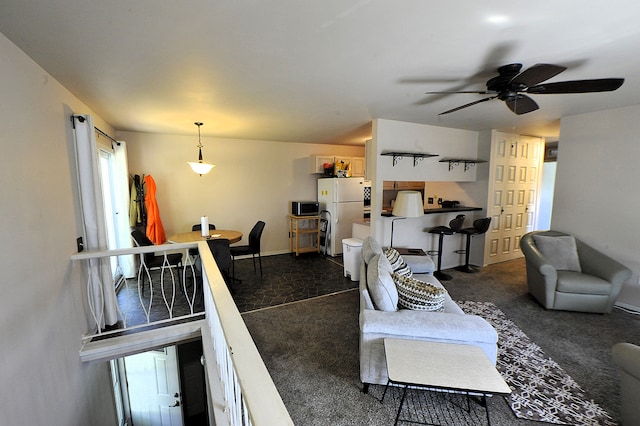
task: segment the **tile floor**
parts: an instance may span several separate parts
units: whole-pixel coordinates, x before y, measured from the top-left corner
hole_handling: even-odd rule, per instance
[[[258,261],[256,260],[257,270],[254,274],[253,263],[251,259],[236,260],[235,277],[243,281],[231,283],[232,295],[240,312],[244,312],[346,290],[356,288],[358,283],[344,277],[342,257],[327,257],[317,254],[311,253],[298,256],[287,254],[262,257],[263,275],[261,279]]]
[[[341,257],[333,258],[311,253],[298,256],[287,254],[262,257],[263,273],[261,277],[257,258],[255,273],[252,259],[235,260],[235,277],[241,281],[228,282],[239,312],[245,312],[355,288],[358,283],[344,277]],[[155,285],[149,316],[151,322],[169,318],[167,303],[173,306],[174,317],[188,315],[191,311],[183,291],[176,289],[175,298],[172,303],[173,287],[170,273],[165,273],[164,284],[164,293],[167,299],[166,304],[160,284],[160,272],[156,270],[150,272]],[[147,278],[142,300],[138,296],[137,279],[130,279],[118,292],[118,302],[123,312],[127,312],[127,326],[146,324],[146,312],[149,308],[149,284]],[[201,284],[193,301],[193,313],[203,311]],[[193,280],[189,275],[187,279],[187,295],[192,298]]]

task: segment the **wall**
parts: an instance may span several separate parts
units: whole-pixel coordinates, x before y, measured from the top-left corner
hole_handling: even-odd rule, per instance
[[[483,206],[486,202],[486,188],[482,187],[484,181],[477,176],[478,170],[483,171],[483,165],[474,166],[465,171],[462,164],[449,169],[448,163],[440,163],[439,159],[450,158],[478,158],[478,132],[380,119],[375,119],[373,125],[373,137],[367,148],[367,161],[375,166],[368,177],[372,180],[372,209],[371,234],[384,245],[390,245],[392,218],[380,216],[382,201],[382,181],[426,181],[425,196],[436,195],[445,199],[453,199],[461,201],[463,205]],[[437,249],[437,237],[423,232],[434,226],[447,224],[456,214],[428,214],[420,218],[410,218],[394,221],[394,246],[403,247],[418,247],[427,250]],[[421,160],[414,167],[413,158],[405,156],[394,167],[392,157],[380,154],[391,151],[439,154],[438,156]],[[464,257],[450,253],[443,260],[443,268],[459,265]],[[448,252],[463,248],[461,236],[453,236],[448,239]],[[473,214],[469,212],[467,224],[471,224]],[[484,193],[485,198],[477,196]],[[477,217],[483,214],[479,212]]]
[[[291,200],[317,200],[317,188],[316,181],[321,175],[309,173],[309,156],[313,154],[351,156],[364,156],[364,146],[343,146],[202,137],[204,161],[217,165],[209,174],[201,176],[194,173],[186,163],[197,159],[197,129],[194,124],[194,135],[187,136],[124,132],[117,132],[118,139],[126,141],[128,148],[129,172],[133,174],[151,174],[157,184],[157,199],[163,224],[167,235],[191,230],[192,225],[200,222],[201,215],[207,215],[210,222],[220,229],[233,229],[242,231],[245,236],[242,241],[247,244],[249,232],[258,219],[265,221],[266,225],[262,238],[262,254],[284,253],[289,251],[288,228],[287,216],[290,212]]]
[[[630,284],[620,296],[619,302],[640,308],[640,295],[638,283],[640,268],[640,251],[638,225],[638,212],[640,208],[640,197],[637,192],[640,179],[640,168],[636,165],[640,154],[638,139],[640,132],[640,105],[623,108],[562,118],[561,125],[554,199],[551,223],[551,228],[573,233],[579,238],[623,263],[634,271]]]
[[[116,423],[108,364],[86,365],[79,361],[80,336],[87,331],[82,284],[79,268],[71,266],[70,257],[76,250],[75,238],[81,234],[75,186],[73,143],[70,113],[92,113],[89,109],[0,33],[0,91],[2,95],[0,177],[0,197],[3,201],[0,235],[3,243],[0,265],[3,275],[0,285],[0,334],[2,338],[2,355],[0,359],[0,425],[75,425],[79,424],[112,425]],[[96,125],[108,132],[113,130],[96,116]]]

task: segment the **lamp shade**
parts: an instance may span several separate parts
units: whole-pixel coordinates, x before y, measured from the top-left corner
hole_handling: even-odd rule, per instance
[[[204,124],[201,122],[196,122],[194,123],[198,128],[198,145],[197,145],[199,152],[198,158],[198,162],[188,162],[193,171],[201,176],[208,173],[216,165],[209,164],[203,162],[202,150],[203,144],[202,146],[201,140],[200,127]]]
[[[424,215],[424,207],[422,197],[420,191],[399,191],[396,197],[394,207],[392,213],[393,216],[410,217],[419,217]]]
[[[194,172],[200,175],[206,174],[215,166],[207,163],[199,162],[188,162]]]

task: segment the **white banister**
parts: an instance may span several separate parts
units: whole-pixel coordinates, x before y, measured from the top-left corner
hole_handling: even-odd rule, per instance
[[[206,242],[200,242],[81,253],[71,256],[74,262],[82,261],[88,269],[95,260],[108,261],[109,257],[130,254],[139,255],[142,260],[145,253],[161,253],[164,257],[169,252],[183,252],[183,261],[189,265],[189,269],[194,273],[194,267],[188,255],[188,249],[198,247],[201,259],[205,320],[190,323],[198,325],[202,339],[207,381],[210,425],[253,426],[294,425],[236,306]],[[150,323],[165,326],[159,330],[141,331],[141,338],[134,342],[139,346],[132,347],[132,335],[113,337],[97,328],[96,333],[83,336],[84,341],[81,359],[89,361],[103,360],[116,357],[125,351],[138,352],[146,345],[170,344],[172,333],[175,329],[175,342],[183,340],[185,336],[193,336],[193,330],[184,324],[175,325],[175,316],[170,318]],[[193,313],[194,296],[190,305],[192,313],[178,319],[199,320],[203,314]],[[145,323],[140,325],[127,326],[127,331],[148,326],[150,318],[148,314]],[[110,349],[108,341],[113,341],[115,346],[121,345],[121,349]],[[109,338],[96,341],[90,339],[99,335]],[[99,307],[94,307],[96,312],[88,316],[99,317]],[[164,296],[166,308],[173,306]],[[175,297],[175,281],[172,277],[173,294]],[[183,267],[182,283],[184,287],[185,275]],[[149,271],[141,267],[141,271],[145,274]]]
[[[89,317],[93,320],[88,333],[84,336],[84,340],[88,341],[99,335],[103,336],[148,326],[153,324],[185,319],[202,316],[204,310],[196,311],[195,304],[198,288],[194,283],[189,290],[187,286],[187,277],[194,282],[196,272],[188,250],[197,247],[197,243],[183,243],[100,251],[84,252],[75,254],[70,258],[75,262],[81,261],[87,270],[86,294]],[[139,265],[136,277],[138,301],[140,307],[144,315],[144,320],[133,321],[134,303],[131,299],[130,278],[124,280],[125,292],[126,296],[118,304],[118,325],[114,329],[106,331],[102,328],[105,308],[104,301],[103,286],[93,282],[99,275],[90,273],[91,269],[109,263],[110,258],[130,254],[138,255]],[[149,252],[163,257],[164,261],[160,271],[160,277],[159,282],[153,280],[150,268],[146,264],[143,256]],[[177,290],[181,291],[189,308],[188,313],[177,315],[174,311]],[[167,257],[171,253],[182,253],[182,269],[179,274],[169,263]],[[159,301],[154,301],[154,288],[159,288],[161,297]],[[148,283],[148,298],[143,297],[143,282]],[[152,311],[156,307],[156,318],[152,318]],[[167,275],[170,286],[165,283],[165,275]]]
[[[219,395],[224,395],[224,413],[214,413],[225,418],[230,425],[294,425],[245,324],[234,302],[210,252],[206,249],[201,255],[203,271],[205,306],[206,318],[202,333],[209,385],[213,388],[219,376],[220,388],[211,390]],[[214,359],[216,371],[211,371]],[[209,334],[208,339],[204,337],[205,333]]]

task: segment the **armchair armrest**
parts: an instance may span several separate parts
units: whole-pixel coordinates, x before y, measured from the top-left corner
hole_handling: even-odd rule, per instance
[[[631,270],[614,259],[577,239],[576,242],[582,272],[591,275],[596,276],[614,284],[621,284],[628,280],[632,274]]]
[[[557,272],[555,268],[538,249],[533,241],[533,238],[529,237],[521,239],[521,249],[526,258],[526,262],[533,267],[534,267],[539,274],[543,275],[548,282],[557,282]]]
[[[435,265],[433,261],[430,257],[426,256],[407,255],[403,255],[402,258],[413,273],[421,273],[432,274],[435,269]]]
[[[402,310],[395,312],[388,312],[365,309],[360,313],[360,329],[363,334],[373,334],[388,335],[400,338],[404,336],[414,339],[425,339],[496,343],[498,338],[497,332],[487,321],[476,315],[464,315],[455,313]]]
[[[640,347],[629,343],[617,343],[612,350],[612,354],[615,364],[621,369],[637,379],[640,379]]]

